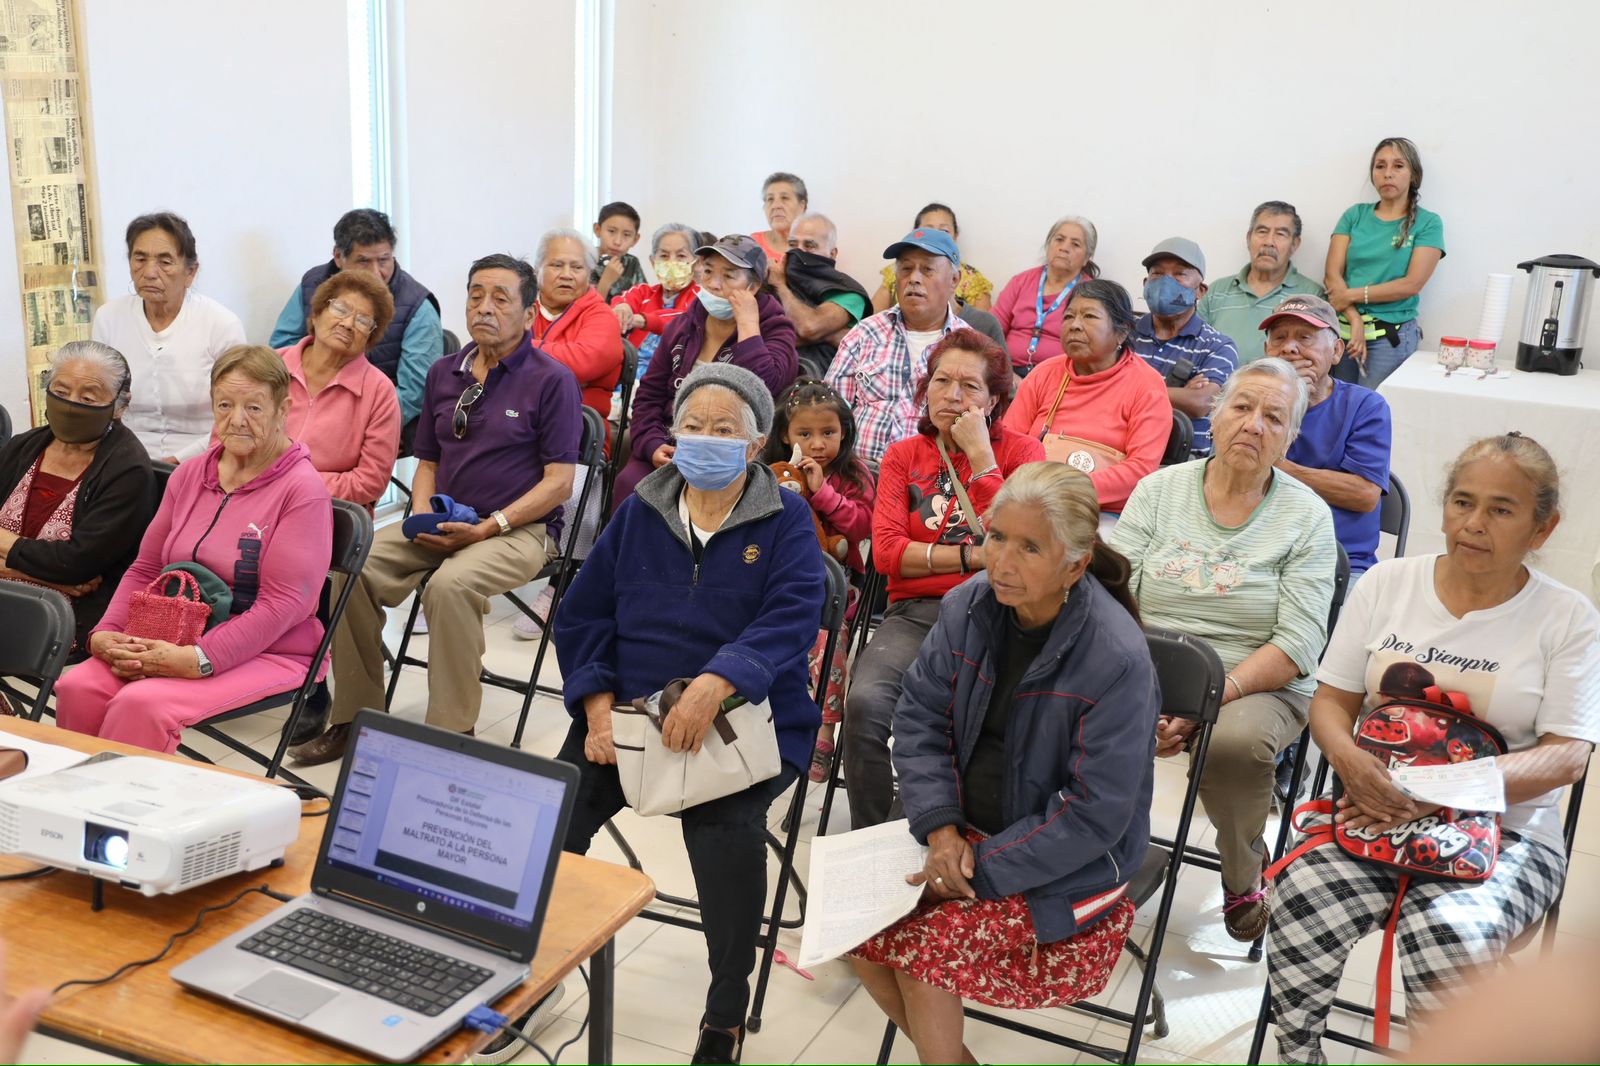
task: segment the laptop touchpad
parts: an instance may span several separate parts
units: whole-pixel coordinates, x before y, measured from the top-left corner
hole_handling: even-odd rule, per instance
[[[296,1020],[304,1017],[340,994],[340,990],[297,977],[283,970],[275,970],[239,990],[236,996]]]

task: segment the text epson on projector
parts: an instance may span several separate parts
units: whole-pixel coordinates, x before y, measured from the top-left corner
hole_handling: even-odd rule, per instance
[[[0,852],[20,855],[50,865],[114,881],[150,896],[176,892],[241,871],[255,870],[280,859],[299,834],[300,802],[295,794],[279,785],[201,767],[145,757],[124,757],[86,764],[35,777],[0,784]]]

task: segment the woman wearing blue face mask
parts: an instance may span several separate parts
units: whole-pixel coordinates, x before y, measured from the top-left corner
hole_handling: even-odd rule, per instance
[[[579,790],[564,847],[583,854],[595,833],[626,804],[615,766],[611,721],[612,706],[661,691],[673,678],[694,678],[663,722],[662,739],[672,751],[698,750],[721,703],[733,695],[769,704],[783,764],[777,776],[742,791],[682,811],[682,826],[704,922],[711,975],[694,1062],[737,1062],[766,887],[765,826],[770,805],[808,765],[821,714],[808,693],[807,654],[815,640],[826,580],[810,507],[800,495],[779,489],[774,473],[758,459],[775,407],[765,381],[739,366],[713,363],[694,368],[677,392],[671,430],[677,445],[671,460],[644,478],[605,528],[556,612],[553,633],[573,725],[557,757],[580,768]]]
[[[614,493],[617,508],[646,475],[672,461],[675,446],[669,424],[673,398],[692,370],[701,364],[728,363],[752,371],[776,397],[792,383],[798,371],[795,326],[784,313],[781,302],[764,288],[768,264],[766,255],[751,237],[731,235],[696,249],[696,275],[700,286],[694,306],[667,324],[652,360],[639,383],[633,406],[631,429],[631,459],[617,476]]]

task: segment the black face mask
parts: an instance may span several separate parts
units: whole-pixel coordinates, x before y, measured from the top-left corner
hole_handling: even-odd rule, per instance
[[[46,414],[47,422],[55,438],[63,443],[82,444],[97,441],[106,434],[113,420],[114,404],[93,405],[77,402],[46,392]]]

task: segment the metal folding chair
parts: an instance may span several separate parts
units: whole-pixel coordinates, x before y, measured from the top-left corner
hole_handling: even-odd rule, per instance
[[[1188,461],[1191,455],[1193,436],[1193,424],[1184,412],[1174,408],[1172,412],[1173,424],[1167,445],[1160,462],[1160,466],[1169,466]]]
[[[1396,475],[1391,471],[1387,487],[1380,500],[1380,532],[1395,536],[1394,558],[1399,558],[1405,554],[1411,514],[1411,505],[1408,493]]]
[[[806,890],[793,864],[808,781],[804,767],[797,778],[785,823],[786,831],[782,841],[766,830],[767,846],[780,858],[780,869],[772,910],[762,919],[765,930],[757,940],[762,953],[746,1029],[749,1033],[760,1032],[762,1009],[776,952],[779,929],[797,929],[805,922]],[[819,710],[827,697],[828,665],[843,631],[850,586],[846,570],[834,559],[823,554],[828,586],[819,627],[828,630],[814,695]],[[647,909],[640,912],[641,917],[686,929],[703,930],[699,920]],[[608,820],[605,828],[633,869],[643,871],[641,861],[616,826]],[[698,911],[698,901],[657,890],[655,900],[676,907]],[[799,912],[795,918],[784,918],[784,908],[791,883],[795,891]]]
[[[0,622],[8,635],[0,644],[0,690],[15,698],[18,708],[28,704],[27,717],[34,721],[41,720],[76,636],[74,616],[67,598],[56,590],[17,581],[0,580]],[[10,687],[9,679],[16,677],[38,686],[32,698]]]
[[[606,438],[606,424],[597,411],[584,405],[581,409],[583,423],[580,445],[580,464],[587,468],[588,475],[573,514],[567,515],[566,546],[551,556],[533,580],[552,581],[553,597],[547,617],[542,617],[512,590],[503,594],[520,611],[540,624],[542,631],[531,673],[526,681],[483,669],[479,677],[483,684],[522,694],[523,701],[511,746],[519,749],[534,695],[539,692],[559,698],[563,695],[558,687],[540,685],[538,681],[550,641],[550,622],[577,568],[578,562],[573,553],[582,518],[593,492],[603,491],[606,472],[603,443]],[[402,667],[407,666],[427,667],[427,660],[407,654],[422,601],[422,594],[431,574],[417,586],[398,649],[391,659],[392,667],[385,697],[385,710],[391,707]]]
[[[325,583],[318,614],[325,630],[301,685],[212,717],[190,727],[205,736],[252,760],[264,769],[266,778],[274,778],[280,774],[297,783],[306,783],[299,776],[282,768],[282,762],[300,715],[315,685],[319,668],[327,659],[335,630],[343,614],[356,578],[365,562],[373,540],[373,522],[364,507],[335,498],[332,502],[334,523],[329,582]],[[221,724],[286,705],[290,707],[272,756],[265,756],[252,745],[240,741],[218,728]],[[190,758],[207,762],[213,761],[185,744],[177,749]],[[344,575],[336,596],[332,594],[332,574]]]
[[[1540,956],[1547,959],[1552,953],[1566,882],[1546,913],[1515,939],[1499,962],[1504,964],[1537,938],[1541,939]],[[1569,790],[1563,825],[1563,843],[1569,871],[1576,837],[1589,768],[1586,763],[1584,774]],[[1268,1027],[1272,1022],[1270,985],[1264,989],[1247,1062],[1253,1065],[1260,1062]],[[1402,1059],[1403,1053],[1392,1048],[1383,1047],[1356,1035],[1326,1027],[1323,1038],[1390,1059]],[[1332,1008],[1369,1020],[1375,1016],[1375,1008],[1336,997]],[[1330,767],[1325,757],[1319,760],[1312,789],[1313,795],[1321,795],[1328,782]],[[1402,1014],[1391,1015],[1391,1026],[1406,1028],[1407,1018]]]
[[[1063,1008],[1127,1026],[1127,1039],[1120,1047],[1084,1041],[973,1007],[963,1008],[966,1017],[1119,1063],[1135,1063],[1145,1027],[1155,1024],[1156,1039],[1166,1035],[1164,1005],[1154,982],[1182,862],[1172,857],[1184,856],[1212,732],[1221,706],[1225,673],[1216,652],[1204,641],[1176,632],[1147,628],[1146,635],[1161,690],[1161,713],[1200,722],[1192,750],[1184,798],[1174,838],[1169,842],[1152,841],[1140,870],[1130,882],[1130,892],[1139,903],[1159,892],[1160,898],[1147,947],[1141,948],[1130,936],[1125,946],[1143,969],[1134,1009],[1128,1012],[1088,1001]],[[887,1063],[897,1026],[888,1022],[876,1062]]]

